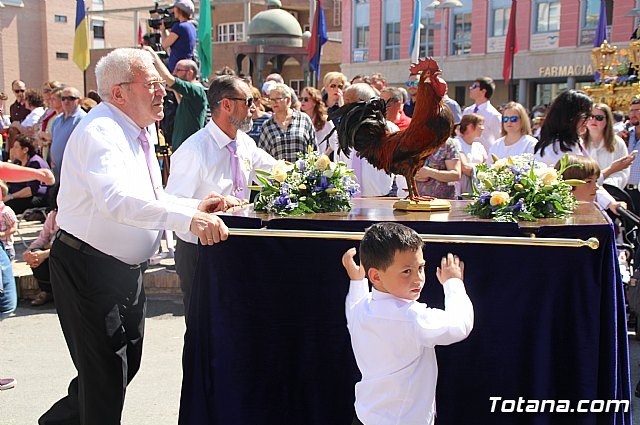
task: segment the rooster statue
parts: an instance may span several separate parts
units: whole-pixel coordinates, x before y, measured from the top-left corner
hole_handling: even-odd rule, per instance
[[[411,74],[420,74],[416,104],[410,125],[404,130],[390,134],[386,129],[385,112],[386,108],[383,100],[375,98],[365,102],[346,104],[334,112],[331,117],[340,116],[340,123],[336,128],[340,148],[348,157],[352,148],[375,167],[388,173],[401,175],[406,178],[409,193],[407,199],[414,201],[433,199],[419,196],[415,178],[417,172],[425,164],[426,158],[442,146],[453,133],[453,115],[442,99],[447,91],[447,84],[440,76],[441,72],[436,61],[429,57],[411,65],[410,70]]]

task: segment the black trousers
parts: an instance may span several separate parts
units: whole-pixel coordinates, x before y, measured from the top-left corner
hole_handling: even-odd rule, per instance
[[[86,245],[76,249],[57,239],[51,249],[50,262],[51,280],[59,318],[65,339],[78,376],[72,380],[68,388],[68,395],[57,402],[38,420],[40,425],[68,424],[81,425],[119,425],[127,386],[139,369],[142,352],[146,299],[142,282],[142,273],[145,267],[127,265]]]
[[[355,416],[351,425],[365,425],[357,418],[359,417]]]
[[[185,311],[185,321],[187,320],[190,303],[190,299],[197,265],[198,255],[198,245],[190,243],[177,238],[175,250],[175,263],[176,271],[179,277],[181,289],[183,294],[183,303]]]

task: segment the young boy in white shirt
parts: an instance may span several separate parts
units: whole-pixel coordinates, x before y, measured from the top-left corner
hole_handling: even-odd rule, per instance
[[[474,316],[472,303],[466,293],[462,279],[464,266],[458,257],[450,253],[442,259],[436,274],[445,292],[445,310],[428,308],[426,304],[417,301],[425,282],[425,262],[423,256],[423,241],[415,231],[399,223],[378,223],[368,228],[360,244],[360,266],[355,263],[356,248],[352,248],[343,255],[343,264],[351,280],[349,292],[346,299],[346,315],[354,354],[363,379],[355,386],[356,400],[355,404],[356,416],[352,425],[388,424],[419,425],[433,424],[435,412],[435,393],[437,378],[436,345],[448,345],[465,339],[472,330]],[[366,276],[373,286],[370,293]]]

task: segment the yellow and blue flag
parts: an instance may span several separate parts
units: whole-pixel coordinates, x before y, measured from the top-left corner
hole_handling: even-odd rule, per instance
[[[73,61],[83,72],[87,69],[90,63],[89,38],[89,31],[84,0],[76,0],[76,14],[75,29],[73,53]]]

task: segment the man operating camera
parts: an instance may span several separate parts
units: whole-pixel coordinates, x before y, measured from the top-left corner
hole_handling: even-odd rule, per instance
[[[174,17],[178,20],[172,26],[170,30],[166,30],[164,20],[160,27],[161,31],[162,47],[169,52],[168,69],[172,73],[178,61],[184,59],[193,59],[194,51],[196,40],[196,28],[192,19],[194,12],[194,4],[192,0],[177,0],[174,4],[170,6],[173,10]]]

